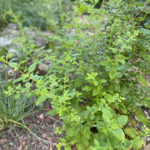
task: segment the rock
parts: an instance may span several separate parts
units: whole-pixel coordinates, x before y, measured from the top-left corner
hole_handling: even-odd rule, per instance
[[[12,39],[1,37],[0,40],[0,47],[5,47],[13,45],[12,44],[13,39]]]
[[[149,144],[143,149],[146,150],[150,150],[150,144]]]

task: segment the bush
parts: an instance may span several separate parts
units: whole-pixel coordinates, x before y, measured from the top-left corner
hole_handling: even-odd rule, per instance
[[[142,136],[148,136],[149,130],[148,128],[137,134],[136,130],[128,125],[134,113],[137,117],[139,122],[142,122],[145,126],[150,127],[149,121],[147,119],[143,114],[139,106],[142,106],[150,108],[150,99],[147,95],[149,91],[148,83],[143,76],[150,73],[149,65],[150,60],[149,53],[150,31],[147,29],[139,25],[141,21],[136,19],[136,15],[134,15],[135,9],[144,12],[147,6],[146,3],[141,3],[134,1],[128,3],[121,0],[110,0],[112,1],[102,3],[102,7],[99,11],[94,9],[89,5],[85,5],[85,3],[81,3],[77,13],[75,13],[71,23],[63,22],[63,28],[60,33],[62,37],[57,36],[53,37],[64,44],[56,47],[55,50],[48,50],[44,56],[44,60],[49,60],[53,62],[47,76],[42,76],[32,74],[36,67],[37,60],[28,68],[28,73],[23,75],[24,80],[28,86],[23,90],[30,91],[31,84],[28,79],[32,79],[34,81],[37,88],[32,91],[38,98],[36,105],[38,105],[48,99],[53,105],[54,110],[51,110],[48,114],[54,115],[58,113],[64,124],[62,129],[57,129],[56,133],[60,133],[64,130],[66,130],[66,137],[60,139],[60,143],[56,146],[59,150],[61,146],[65,146],[65,149],[71,150],[71,145],[75,144],[78,150],[99,149],[105,150],[103,149],[123,150],[127,149],[131,146],[135,149],[140,149],[144,143]],[[87,11],[90,15],[83,20],[80,18],[82,13]],[[10,65],[17,69],[19,68],[19,64],[15,64],[11,63]],[[0,60],[6,62],[3,56]],[[127,134],[130,138],[125,138]],[[21,88],[18,92],[22,92]]]

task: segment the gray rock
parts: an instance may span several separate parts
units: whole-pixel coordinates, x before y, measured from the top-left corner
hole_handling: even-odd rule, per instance
[[[0,37],[0,47],[7,47],[12,45],[12,43],[13,39],[6,38],[2,37]]]

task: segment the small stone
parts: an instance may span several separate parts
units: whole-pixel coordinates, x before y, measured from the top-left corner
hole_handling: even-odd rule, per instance
[[[13,145],[13,143],[11,142],[8,144]]]
[[[150,141],[150,137],[147,137],[147,141]]]
[[[0,40],[0,47],[2,47],[11,46],[12,44],[12,39],[5,38],[1,37]]]

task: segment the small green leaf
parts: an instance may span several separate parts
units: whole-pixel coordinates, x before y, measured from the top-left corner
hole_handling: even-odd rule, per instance
[[[33,72],[34,71],[36,67],[36,63],[35,63],[31,65],[28,69],[29,72]]]
[[[149,121],[145,115],[143,113],[139,107],[136,112],[136,114],[138,121],[143,123],[143,125],[147,125],[149,122]]]
[[[76,78],[74,83],[75,87],[80,87],[85,81],[85,77],[83,76],[79,76],[81,77]]]
[[[74,137],[75,132],[75,128],[73,127],[67,130],[67,134],[72,137],[73,135]]]
[[[121,124],[122,126],[126,125],[126,124],[128,120],[128,116],[122,115],[118,117],[117,120],[118,124]]]
[[[90,119],[93,120],[95,119],[95,115],[93,114],[94,115],[90,115]]]
[[[110,79],[114,79],[117,75],[117,71],[115,70],[111,70],[110,72],[109,70],[109,75]]]
[[[83,134],[86,139],[90,139],[91,137],[91,132],[89,127],[88,126],[84,126],[83,131],[82,129]]]
[[[12,62],[8,64],[13,67],[17,67],[18,63]]]
[[[86,109],[90,112],[92,112],[92,108],[90,106],[86,106]]]
[[[15,94],[15,99],[18,99],[20,96],[20,94]]]
[[[123,58],[119,58],[121,59],[117,59],[117,61],[123,64],[125,64],[125,59]]]
[[[96,86],[98,86],[98,82],[96,80],[92,83]]]
[[[99,143],[98,140],[94,139],[94,143],[96,147],[99,147]]]
[[[64,150],[71,150],[71,145],[70,145],[66,147],[65,146]]]
[[[89,146],[89,140],[82,136],[82,140],[86,148],[87,147]]]
[[[0,57],[0,61],[4,61],[6,60],[2,57],[4,56]]]
[[[84,145],[82,144],[77,144],[77,150],[84,150]]]
[[[53,116],[57,114],[58,114],[57,110],[50,110],[50,111],[46,113],[46,115],[51,114],[49,115]]]
[[[0,51],[0,57],[3,56],[5,54],[6,50],[2,50]],[[2,59],[0,58],[0,59]],[[1,60],[0,61],[1,61]]]
[[[46,96],[42,96],[41,98],[40,96],[36,102],[36,106],[40,105],[39,104],[44,102],[47,98]]]
[[[133,148],[137,150],[139,150],[141,147],[142,149],[142,147],[145,143],[146,142],[142,139],[136,139],[138,140],[134,140],[133,144]]]
[[[111,49],[113,53],[117,53],[118,50],[115,48],[109,48]]]
[[[31,75],[31,78],[35,80],[37,80],[41,77],[38,75]]]
[[[60,138],[60,140],[62,143],[66,143],[66,142],[65,138]]]
[[[94,89],[92,95],[95,96],[99,94],[99,90],[98,89]]]
[[[6,59],[11,58],[12,58],[13,54],[14,53],[9,53],[8,55],[7,53]]]
[[[79,114],[81,118],[86,116],[90,114],[90,112],[88,111],[83,111]]]
[[[123,142],[125,141],[125,135],[122,129],[121,128],[117,128],[119,129],[113,131],[114,136],[116,137]]]
[[[109,94],[107,94],[106,93],[105,98],[108,102],[110,102],[114,101],[113,97]]]
[[[25,85],[26,88],[30,88],[31,84],[32,83],[27,82]]]
[[[104,79],[102,79],[101,78],[100,83],[104,83],[108,81]]]
[[[112,118],[112,114],[108,109],[104,108],[102,110],[103,114],[104,115],[102,115],[105,120],[110,119]]]
[[[132,135],[137,133],[138,132],[134,129],[136,128],[130,127],[126,127],[124,130],[125,134],[131,137],[132,137]]]
[[[99,64],[99,65],[106,66],[108,65],[108,62],[106,61],[101,61]]]
[[[28,97],[31,97],[32,93],[28,93],[27,92],[26,97],[30,98]]]
[[[78,9],[78,13],[79,12],[83,13],[86,12],[86,8],[87,9],[85,5],[81,5]]]
[[[141,75],[139,75],[137,79],[141,85],[142,84],[144,86],[148,87],[147,80]]]

